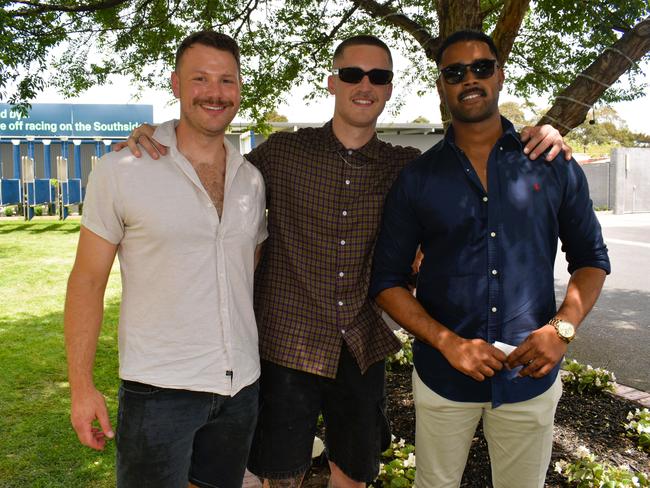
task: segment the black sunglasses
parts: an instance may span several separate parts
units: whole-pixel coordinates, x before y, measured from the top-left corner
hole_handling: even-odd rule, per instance
[[[477,79],[485,79],[489,78],[494,74],[497,61],[494,59],[479,59],[470,64],[456,63],[441,69],[441,74],[447,84],[457,84],[463,81],[466,77],[468,68],[474,75]]]
[[[367,74],[370,84],[377,85],[386,85],[392,82],[393,72],[389,70],[381,69],[373,69],[369,71],[365,71],[357,67],[347,67],[343,68],[336,68],[332,70],[332,74],[338,76],[341,81],[354,84],[360,83]]]

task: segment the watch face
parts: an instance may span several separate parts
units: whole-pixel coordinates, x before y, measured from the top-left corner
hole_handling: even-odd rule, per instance
[[[569,338],[573,337],[574,333],[574,327],[569,323],[560,321],[558,325],[558,331],[560,335],[564,337]]]

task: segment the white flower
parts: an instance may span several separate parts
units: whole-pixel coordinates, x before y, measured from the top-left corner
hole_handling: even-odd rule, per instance
[[[591,454],[589,450],[586,446],[582,445],[581,445],[576,449],[576,453],[579,458],[582,458],[590,456]]]
[[[632,482],[635,487],[639,487],[640,485],[639,478],[637,476],[633,476],[632,478]]]
[[[403,465],[405,468],[414,467],[416,466],[416,459],[414,453],[410,452],[407,458],[407,459],[404,460]]]
[[[564,467],[565,463],[564,461],[557,461],[554,466],[554,470],[556,473],[561,474]]]
[[[405,447],[406,441],[402,438],[401,437],[397,444],[399,448],[401,448]]]

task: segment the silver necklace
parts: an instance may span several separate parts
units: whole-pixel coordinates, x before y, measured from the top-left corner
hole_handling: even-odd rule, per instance
[[[369,163],[367,162],[363,164],[359,165],[358,165],[351,163],[337,150],[338,151],[336,151],[338,155],[345,164],[351,168],[355,169],[359,169],[364,167]]]

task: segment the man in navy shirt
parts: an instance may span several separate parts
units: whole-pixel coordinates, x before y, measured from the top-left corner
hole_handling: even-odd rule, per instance
[[[494,487],[542,487],[550,459],[554,413],[561,394],[559,365],[576,330],[596,301],[610,268],[607,250],[589,197],[586,177],[576,162],[557,158],[547,165],[530,162],[511,123],[499,115],[498,98],[504,79],[493,40],[481,32],[460,31],[445,39],[436,58],[441,74],[436,85],[453,118],[445,139],[404,168],[386,199],[382,228],[376,245],[370,294],[398,323],[415,335],[413,376],[416,416],[417,487],[459,487],[474,431],[481,417],[490,452]],[[563,304],[556,310],[553,271],[558,239],[562,241],[571,277]],[[424,254],[415,297],[407,290],[412,261],[419,245]]]

